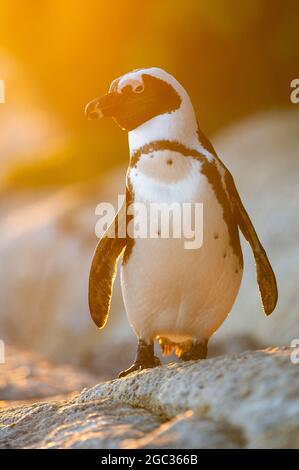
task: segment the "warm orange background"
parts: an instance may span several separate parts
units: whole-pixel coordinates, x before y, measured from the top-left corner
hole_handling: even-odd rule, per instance
[[[29,130],[20,123],[12,133],[11,140],[20,142],[14,153],[14,145],[9,154],[18,163],[26,156],[26,165],[12,165],[5,179],[14,185],[23,186],[51,184],[63,184],[84,179],[127,159],[126,135],[115,128],[113,122],[91,123],[86,121],[83,112],[85,104],[94,97],[106,91],[112,79],[132,69],[147,66],[160,66],[172,73],[184,84],[193,99],[202,128],[210,134],[231,121],[257,111],[280,106],[289,107],[290,81],[296,77],[299,60],[299,47],[297,23],[299,5],[297,1],[264,0],[222,1],[126,1],[88,0],[84,1],[38,0],[16,1],[2,0],[0,10],[0,79],[5,80],[7,87],[6,114],[13,105],[12,111],[18,113],[21,106],[24,120],[36,107],[43,115],[42,119],[37,118],[32,125],[35,132],[47,122],[47,132],[42,132],[39,145],[26,145]]]

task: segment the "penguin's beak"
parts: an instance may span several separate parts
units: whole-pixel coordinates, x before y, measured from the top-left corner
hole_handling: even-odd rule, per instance
[[[97,98],[88,103],[85,109],[85,114],[87,118],[91,120],[100,119],[104,117],[110,117],[114,116],[117,112],[119,108],[121,99],[121,95],[116,92],[111,92],[99,98]]]

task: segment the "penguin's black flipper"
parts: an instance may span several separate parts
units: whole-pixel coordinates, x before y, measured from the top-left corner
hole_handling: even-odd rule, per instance
[[[275,276],[265,251],[259,239],[248,214],[244,207],[236,187],[232,176],[229,171],[218,156],[212,144],[198,126],[198,135],[200,143],[212,154],[224,170],[226,188],[229,194],[230,201],[233,207],[234,215],[239,226],[244,236],[251,246],[254,255],[256,266],[257,278],[263,307],[266,315],[270,315],[276,307],[278,296],[277,284]]]
[[[225,181],[239,226],[244,236],[251,246],[254,255],[256,266],[257,278],[263,307],[266,315],[270,315],[275,308],[278,298],[278,293],[275,275],[273,271],[265,251],[259,239],[249,216],[244,207],[235,185],[233,177],[226,168],[225,177]]]
[[[117,264],[118,259],[126,245],[126,238],[118,238],[116,234],[124,233],[121,225],[126,223],[126,205],[124,204],[116,216],[113,222],[97,245],[92,261],[89,279],[89,307],[91,316],[93,320],[99,328],[104,328],[108,317],[111,301],[113,285],[116,274]]]

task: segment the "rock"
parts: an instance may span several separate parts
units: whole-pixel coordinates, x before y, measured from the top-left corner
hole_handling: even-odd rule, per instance
[[[95,402],[79,404],[69,401],[38,404],[16,408],[9,410],[5,409],[0,412],[2,426],[0,432],[0,448],[98,448],[119,448],[124,439],[140,439],[147,433],[159,426],[161,420],[150,413],[141,409],[137,409],[121,404],[116,404],[110,400],[102,400]]]
[[[239,428],[236,428],[227,423],[214,421],[211,419],[200,417],[192,411],[187,411],[164,423],[144,437],[137,440],[130,439],[126,440],[122,443],[122,448],[131,449],[139,448],[144,449],[159,449],[163,448],[180,449],[189,449],[242,448],[244,445],[244,439]]]
[[[299,368],[290,361],[290,349],[273,348],[265,350],[225,356],[199,361],[163,366],[137,373],[122,379],[100,384],[85,390],[69,401],[48,402],[0,410],[0,447],[7,448],[157,448],[299,448]]]
[[[54,365],[37,354],[19,350],[9,347],[5,347],[5,362],[0,365],[0,407],[8,406],[7,401],[13,402],[29,400],[34,400],[47,398],[52,396],[72,394],[76,391],[80,391],[85,387],[93,385],[97,382],[96,378],[90,374],[77,368],[72,367],[68,365]]]
[[[103,384],[81,394],[78,398],[79,403],[108,396],[113,400],[127,403],[133,406],[140,406],[171,419],[184,411],[191,410],[200,418],[207,418],[227,424],[232,428],[239,429],[247,447],[299,447],[299,369],[290,360],[290,350],[274,348],[263,351],[242,353],[238,355],[222,356],[204,361],[170,365],[133,375],[124,380]]]

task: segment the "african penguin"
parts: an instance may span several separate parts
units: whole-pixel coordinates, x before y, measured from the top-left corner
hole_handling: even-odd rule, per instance
[[[129,219],[126,209],[132,202],[149,203],[190,203],[201,202],[203,206],[203,245],[197,250],[186,250],[182,238],[156,238],[109,237],[109,230],[99,242],[92,262],[89,285],[89,302],[91,315],[98,327],[102,328],[107,320],[118,258],[122,255],[121,284],[125,306],[130,323],[138,338],[138,345],[136,359],[132,366],[120,374],[120,378],[134,371],[159,365],[160,361],[154,354],[154,341],[158,340],[165,355],[173,351],[183,360],[206,359],[208,340],[223,322],[232,308],[240,287],[243,269],[243,259],[239,236],[239,227],[251,246],[255,260],[258,284],[265,313],[269,315],[275,308],[278,296],[275,276],[250,219],[242,203],[231,174],[218,157],[212,145],[199,128],[193,107],[187,92],[175,78],[160,68],[146,68],[132,71],[113,81],[107,94],[90,102],[86,108],[87,118],[94,119],[111,116],[121,127],[129,132],[130,161],[127,174],[126,206],[116,215],[114,227],[127,226]]]

